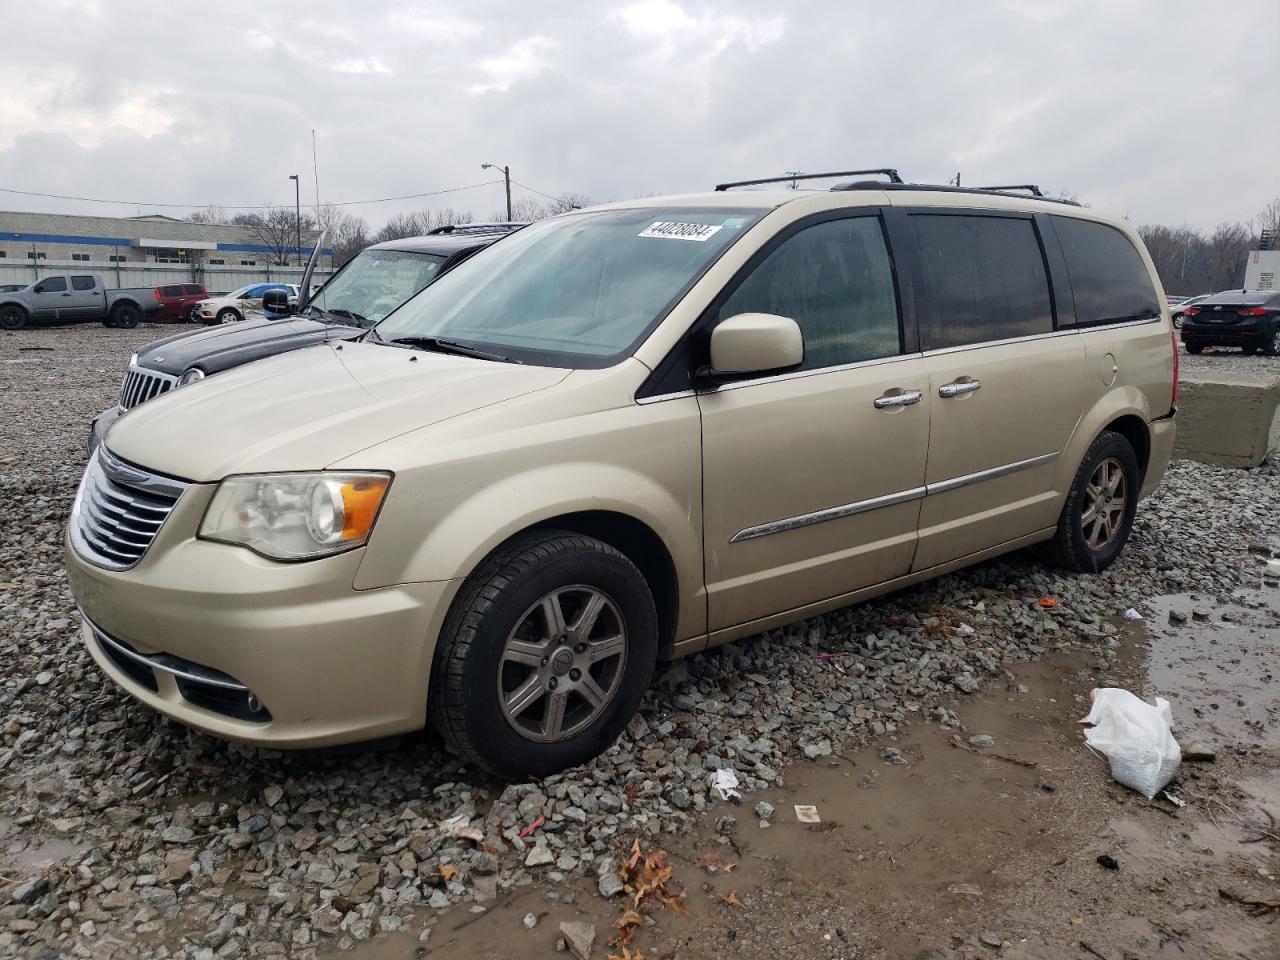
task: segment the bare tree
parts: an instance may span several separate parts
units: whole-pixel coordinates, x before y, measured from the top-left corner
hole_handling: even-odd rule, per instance
[[[206,207],[188,214],[184,219],[190,222],[200,224],[226,224],[230,222],[224,208],[211,204]]]
[[[527,195],[514,199],[512,206],[512,220],[519,222],[531,222],[591,205],[593,201],[582,194],[567,192],[556,197],[544,198]],[[506,218],[505,209],[494,213],[491,219],[500,221]]]
[[[1258,215],[1257,222],[1259,233],[1267,232],[1272,249],[1280,249],[1280,197],[1276,197],[1268,203]]]
[[[1217,290],[1223,290],[1242,285],[1248,251],[1255,246],[1254,234],[1247,224],[1222,222],[1218,225],[1208,239],[1208,249],[1209,273],[1212,287]]]
[[[287,265],[293,257],[299,229],[306,234],[315,229],[315,221],[309,211],[302,211],[300,225],[294,211],[284,207],[268,206],[262,214],[240,214],[232,218],[232,223],[243,227],[262,245],[267,248],[273,265]]]
[[[426,209],[409,213],[393,215],[374,236],[375,243],[415,236],[422,236],[442,226],[466,224],[473,222],[473,215],[469,212],[446,208],[438,210]]]
[[[369,245],[372,241],[367,222],[361,217],[347,213],[334,205],[326,205],[319,209],[318,228],[327,232],[326,244],[333,250],[333,264],[335,268],[342,266]]]

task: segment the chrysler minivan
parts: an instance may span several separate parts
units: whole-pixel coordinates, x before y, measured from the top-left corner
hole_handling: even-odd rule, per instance
[[[504,777],[541,776],[587,760],[611,744],[638,706],[658,659],[702,650],[1036,544],[1065,569],[1092,573],[1113,563],[1129,536],[1137,503],[1162,480],[1174,439],[1176,349],[1164,296],[1146,249],[1129,225],[1078,206],[1009,192],[912,185],[852,179],[827,190],[739,189],[610,204],[538,222],[484,249],[385,319],[360,342],[327,342],[227,372],[154,399],[112,426],[87,467],[69,523],[66,564],[93,659],[125,691],[164,714],[217,736],[281,749],[359,741],[435,726],[461,756]]]

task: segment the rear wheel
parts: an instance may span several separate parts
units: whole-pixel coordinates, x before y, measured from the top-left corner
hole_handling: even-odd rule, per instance
[[[1280,322],[1277,322],[1267,336],[1263,350],[1264,354],[1268,356],[1280,356]]]
[[[1242,353],[1247,356],[1256,354],[1259,348],[1254,346],[1242,346]]]
[[[1188,353],[1193,354],[1198,354],[1202,353],[1204,349],[1204,345],[1200,343],[1188,342],[1185,345]]]
[[[540,531],[517,539],[491,556],[464,585],[444,625],[433,668],[429,703],[432,722],[461,757],[504,778],[543,777],[591,759],[614,742],[636,710],[649,683],[657,653],[658,631],[654,601],[643,575],[629,559],[603,542],[571,532]]]
[[[1077,572],[1099,572],[1114,562],[1129,538],[1141,483],[1139,467],[1132,445],[1123,435],[1105,430],[1093,442],[1080,465],[1061,513],[1055,537],[1048,546],[1050,559],[1059,566]]]
[[[132,304],[119,304],[112,310],[104,324],[110,326],[129,329],[136,327],[141,320],[142,315],[140,309]]]
[[[13,305],[8,305],[0,309],[0,329],[9,330],[18,330],[23,328],[27,325],[29,318],[28,313],[20,307]]]

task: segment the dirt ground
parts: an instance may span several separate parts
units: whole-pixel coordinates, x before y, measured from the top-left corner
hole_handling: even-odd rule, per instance
[[[1006,680],[954,705],[961,729],[925,722],[858,752],[788,769],[785,787],[712,812],[696,837],[670,839],[671,890],[684,889],[687,915],[668,908],[651,915],[629,944],[633,957],[703,960],[790,958],[940,960],[953,957],[1056,958],[1280,958],[1280,588],[1270,584],[1223,599],[1186,596],[1153,599],[1148,620],[1125,622],[1115,667],[1104,677],[1076,653],[1016,666]],[[480,913],[440,918],[426,946],[406,935],[382,934],[345,955],[357,960],[404,958],[506,958],[551,954],[563,921],[586,921],[597,929],[593,958],[623,953],[606,944],[624,907],[623,897],[606,902],[591,885],[561,887],[554,902],[536,885]],[[1078,722],[1089,710],[1088,693],[1098,685],[1118,685],[1171,700],[1180,744],[1212,745],[1215,762],[1186,762],[1168,792],[1187,805],[1148,800],[1110,780],[1106,763],[1084,747]],[[771,827],[761,828],[753,809],[762,798],[777,809]],[[816,805],[821,824],[797,823],[795,804]],[[995,739],[991,748],[956,748],[980,733]],[[716,821],[727,813],[738,821],[732,834],[717,834]],[[707,853],[731,869],[707,872]],[[522,921],[530,912],[539,919],[532,931]]]

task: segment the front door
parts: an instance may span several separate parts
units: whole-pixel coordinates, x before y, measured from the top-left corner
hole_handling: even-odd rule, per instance
[[[793,317],[805,336],[805,359],[799,371],[730,383],[698,395],[703,419],[704,495],[704,551],[711,631],[733,627],[834,597],[908,573],[914,549],[927,452],[930,403],[923,360],[904,354],[893,269],[880,217],[874,213],[793,225],[758,254],[713,309],[717,320],[752,311]]]
[[[1071,331],[1056,332],[1048,276],[1034,220],[1030,217],[938,212],[913,214],[908,218],[916,243],[916,300],[928,387],[932,402],[930,447],[915,569],[920,571],[1033,533],[1054,524],[1063,491],[1055,489],[1060,457],[1081,415],[1086,381],[1085,356],[1080,336]]]
[[[63,276],[53,276],[41,280],[33,287],[31,295],[33,317],[44,319],[55,319],[62,315],[68,315],[63,311],[68,311],[71,294],[68,288],[67,278]]]

